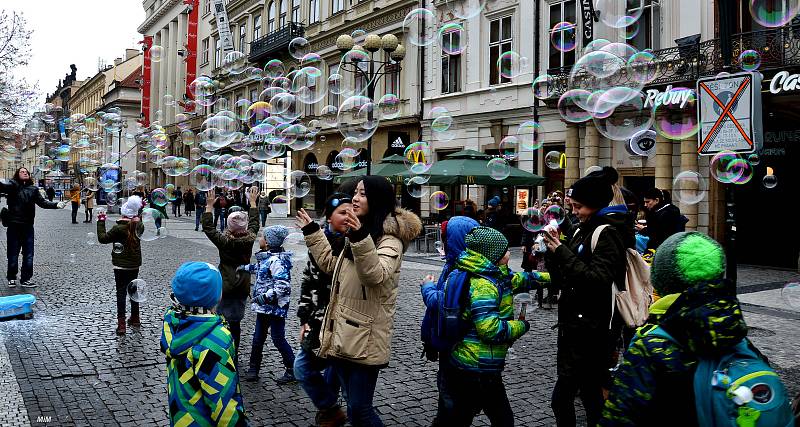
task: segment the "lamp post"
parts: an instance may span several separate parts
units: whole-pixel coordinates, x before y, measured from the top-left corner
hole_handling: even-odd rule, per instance
[[[367,35],[362,46],[356,45],[352,36],[345,34],[338,36],[336,42],[337,49],[344,54],[352,50],[359,50],[368,52],[368,70],[364,70],[359,63],[364,61],[359,60],[357,55],[351,55],[349,61],[342,61],[340,68],[340,74],[342,70],[351,72],[355,76],[362,76],[367,82],[367,96],[374,104],[376,86],[379,79],[388,75],[401,72],[400,63],[405,57],[406,49],[393,34],[388,34],[381,37],[376,34]],[[370,175],[371,171],[372,151],[372,135],[369,136],[367,144],[367,149],[369,156],[366,167],[366,174]],[[380,50],[389,54],[390,60],[375,59],[374,54]],[[368,119],[371,123],[374,119],[374,112],[372,108],[368,113]],[[392,71],[387,71],[388,67],[392,67]]]

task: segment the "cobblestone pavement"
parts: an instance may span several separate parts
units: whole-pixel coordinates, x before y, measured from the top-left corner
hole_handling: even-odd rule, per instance
[[[143,327],[122,337],[115,336],[115,306],[109,246],[87,243],[87,232],[95,232],[94,224],[69,225],[69,211],[37,211],[35,280],[39,285],[34,320],[0,321],[0,425],[111,425],[168,426],[167,415],[164,358],[159,349],[161,319],[168,304],[169,279],[181,263],[190,260],[218,261],[217,253],[202,233],[193,231],[193,217],[165,221],[170,237],[143,244],[145,262],[139,276],[149,283],[150,300],[142,306]],[[412,256],[403,264],[391,365],[381,373],[374,402],[386,425],[419,426],[429,425],[434,414],[437,396],[435,385],[436,365],[420,358],[419,325],[423,311],[417,283],[426,273],[439,271],[435,259]],[[509,363],[504,376],[518,425],[531,426],[555,425],[548,401],[555,379],[555,311],[538,310],[531,319],[532,330],[514,346],[519,357]],[[298,385],[277,386],[272,379],[281,372],[280,356],[268,341],[260,383],[242,383],[246,409],[254,425],[309,426],[313,419],[313,407]],[[795,319],[748,311],[747,318],[753,329],[753,340],[777,366],[795,394],[800,383],[800,339],[800,327]],[[248,361],[255,316],[248,315],[243,325],[242,365]],[[298,323],[293,315],[287,322],[287,339],[296,350]],[[0,256],[5,260],[5,230],[0,233]],[[20,289],[10,290],[0,283],[0,295],[24,292]],[[298,288],[296,280],[291,310],[295,311]],[[488,425],[486,418],[478,418],[475,425]],[[765,302],[756,299],[750,302],[756,307]],[[297,279],[302,263],[297,262],[295,272]]]

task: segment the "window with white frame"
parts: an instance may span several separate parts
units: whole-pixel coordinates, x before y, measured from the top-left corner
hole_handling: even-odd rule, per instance
[[[632,16],[636,16],[641,12],[640,18],[633,24],[632,28],[627,29],[628,34],[636,34],[629,38],[629,44],[635,47],[639,50],[651,49],[656,50],[660,49],[660,0],[642,0],[636,2],[635,6],[628,6],[628,14]]]
[[[329,91],[329,104],[337,107],[338,109],[340,100],[339,95]],[[329,68],[329,76],[336,74],[338,74],[339,70],[339,64],[332,64]]]
[[[399,89],[400,91],[400,68],[399,64],[393,63],[387,65],[385,69],[386,75],[384,81],[385,82],[384,89],[384,94],[392,94],[400,96]]]
[[[309,24],[319,22],[320,16],[320,11],[319,6],[320,8],[319,0],[309,0]]]
[[[280,7],[279,24],[279,28],[283,28],[286,24],[287,17],[288,3],[291,0],[282,0],[281,3]]]
[[[256,40],[260,38],[261,36],[261,22],[262,24],[260,12],[259,14],[258,14],[254,16],[253,25],[253,36],[252,40]]]
[[[369,72],[369,68],[368,64],[364,61],[360,61],[355,64],[359,71],[355,72],[355,81],[354,87],[357,94],[364,94],[368,83],[368,79],[367,76]]]
[[[245,52],[246,39],[247,27],[247,20],[240,25],[239,30],[239,48],[240,52]]]
[[[221,66],[222,58],[222,42],[220,39],[216,39],[215,44],[215,67],[218,67],[217,68]]]
[[[344,0],[332,0],[332,13],[334,14],[340,12],[345,9],[344,8]]]
[[[300,0],[292,0],[292,5],[291,18],[292,22],[297,23],[301,22],[300,13]]]
[[[553,40],[553,37],[572,37],[579,32],[574,28],[560,28],[561,34],[555,36],[552,32],[557,23],[564,22],[577,23],[577,4],[576,0],[566,0],[554,3],[550,5],[549,14],[550,32],[548,40]],[[573,66],[576,60],[575,53],[580,47],[576,46],[573,50],[565,52],[555,48],[554,44],[549,41],[549,63],[548,68],[552,69]]]
[[[208,64],[209,60],[209,49],[210,47],[209,42],[209,38],[204,38],[201,43],[202,61],[202,65]]]
[[[275,2],[270,2],[268,9],[268,25],[267,30],[268,32],[272,32],[276,30],[275,26],[276,22],[276,7]]]
[[[500,75],[499,69],[502,64],[498,63],[503,53],[511,51],[513,46],[512,16],[507,16],[495,19],[490,22],[490,40],[489,44],[490,60],[490,75],[489,81],[490,85],[495,85],[510,82],[510,78]]]
[[[441,60],[442,68],[442,79],[441,94],[461,92],[461,53],[453,55],[448,54],[443,51]],[[453,46],[460,46],[460,32],[451,32],[443,35],[444,39],[442,44]],[[492,66],[496,67],[496,63]]]

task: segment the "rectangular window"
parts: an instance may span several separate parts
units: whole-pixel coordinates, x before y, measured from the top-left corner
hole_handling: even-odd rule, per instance
[[[209,38],[206,38],[202,40],[201,48],[202,56],[202,63],[203,65],[208,64],[209,60]]]
[[[367,76],[369,72],[369,65],[363,61],[357,62],[357,66],[360,71],[355,71],[355,84],[354,86],[356,93],[364,93],[368,82]]]
[[[319,8],[320,4],[319,5],[319,0],[309,0],[309,24],[319,22],[319,18],[320,12]]]
[[[639,31],[632,37],[628,43],[641,51],[647,49],[657,50],[660,49],[660,7],[659,0],[643,0],[639,2],[628,1],[628,11],[630,16],[637,16],[641,11],[641,16],[633,26]],[[632,6],[631,3],[637,3]]]
[[[339,107],[339,94],[336,94],[330,91],[329,92],[329,104],[334,106]],[[336,74],[338,74],[339,69],[339,65],[337,64],[335,65],[330,65],[329,70],[329,76]]]
[[[386,66],[385,70],[386,74],[384,82],[385,82],[384,91],[385,94],[392,94],[400,96],[399,92],[400,86],[400,68],[399,64],[391,64]]]
[[[441,94],[461,92],[461,54],[453,55],[449,55],[444,52],[441,59],[442,69],[442,86]],[[459,44],[460,33],[456,32],[443,35],[446,39],[442,42],[454,46]]]
[[[575,0],[567,0],[556,3],[550,5],[550,24],[548,28],[552,29],[559,22],[565,22],[577,23],[577,5]],[[571,67],[575,62],[575,52],[581,48],[576,46],[576,49],[567,52],[563,52],[555,48],[552,43],[548,43],[549,49],[549,69],[553,69]],[[576,29],[571,31],[568,29],[563,29],[560,34],[553,34],[550,29],[549,40],[553,40],[553,37],[570,38],[577,37],[579,31]]]
[[[222,56],[221,57],[222,51],[222,43],[220,39],[217,39],[215,43],[215,67],[217,68],[221,66]]]
[[[344,0],[332,0],[332,13],[334,14],[340,12],[345,9],[344,8]]]
[[[253,36],[252,40],[256,40],[260,38],[261,36],[261,18],[260,14],[254,16],[253,31]]]
[[[250,96],[249,98],[252,103],[258,102],[258,97],[259,93],[257,89],[251,89],[250,92]]]
[[[246,39],[247,27],[246,20],[239,28],[239,51],[241,52],[245,52]]]
[[[502,53],[511,51],[513,49],[512,16],[505,17],[496,19],[490,22],[490,41],[489,45],[490,59],[490,85],[496,85],[510,82],[512,80],[507,77],[502,76],[499,71],[500,67],[504,67],[510,64],[499,64]]]
[[[291,14],[292,22],[297,23],[301,22],[300,13],[300,0],[292,0],[292,10]]]

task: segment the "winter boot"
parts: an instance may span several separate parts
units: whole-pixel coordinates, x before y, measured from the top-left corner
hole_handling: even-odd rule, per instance
[[[282,385],[290,384],[293,383],[297,382],[292,369],[286,369],[283,376],[275,380],[277,384]]]
[[[140,318],[139,313],[132,313],[130,317],[127,322],[128,325],[132,327],[137,327],[137,328],[141,326],[141,322]]]
[[[116,334],[119,335],[125,335],[126,333],[126,325],[124,316],[122,317],[118,317],[118,325],[116,329]]]
[[[322,427],[340,427],[346,424],[347,418],[346,414],[338,404],[328,409],[317,411],[315,418],[315,426]]]
[[[245,373],[243,377],[244,381],[249,382],[255,382],[259,380],[259,371],[251,367]]]

